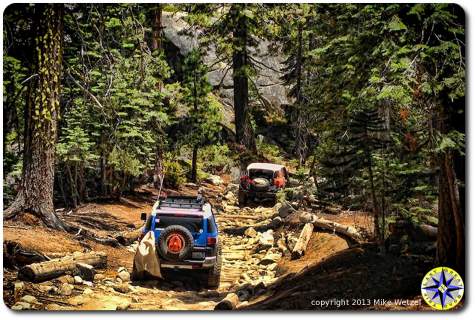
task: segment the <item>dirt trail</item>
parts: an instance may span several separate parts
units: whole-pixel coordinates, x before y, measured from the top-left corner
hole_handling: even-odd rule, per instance
[[[86,240],[79,241],[72,235],[56,232],[40,227],[23,226],[22,221],[12,221],[7,223],[4,229],[4,240],[16,241],[26,248],[37,250],[47,254],[58,255],[90,249],[104,251],[108,254],[108,269],[103,271],[92,283],[79,283],[68,276],[38,284],[23,282],[16,279],[16,272],[5,272],[4,289],[5,302],[10,306],[17,304],[26,295],[34,296],[36,301],[27,304],[34,309],[61,310],[114,310],[119,309],[142,310],[209,310],[228,293],[247,285],[265,287],[275,281],[277,276],[283,277],[289,273],[297,272],[334,252],[347,248],[346,242],[335,235],[314,233],[309,245],[309,254],[296,261],[292,261],[287,257],[281,258],[282,254],[273,246],[259,249],[261,233],[250,232],[246,235],[232,235],[221,231],[220,236],[223,246],[223,263],[220,287],[216,290],[207,290],[199,280],[202,275],[188,271],[165,273],[166,279],[141,282],[129,282],[120,278],[119,268],[124,268],[130,273],[132,269],[132,260],[137,243],[127,247],[113,247],[102,245]],[[150,212],[152,202],[141,199],[124,199],[121,203],[91,204],[86,205],[73,212],[64,212],[62,216],[72,222],[83,223],[85,228],[89,228],[104,236],[112,236],[117,233],[138,228],[141,224],[139,212]],[[215,208],[218,225],[220,230],[254,225],[267,222],[275,212],[273,207],[237,208],[234,193],[217,186],[207,185],[204,189]],[[67,286],[66,282],[71,282],[72,292],[63,289]],[[180,192],[193,192],[192,188]],[[105,221],[108,228],[103,227]],[[275,233],[276,241],[279,235]]]

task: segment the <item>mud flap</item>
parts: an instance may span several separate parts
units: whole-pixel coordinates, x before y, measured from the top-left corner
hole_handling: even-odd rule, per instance
[[[153,232],[149,231],[143,238],[140,243],[138,247],[134,257],[133,270],[132,276],[133,280],[138,280],[145,279],[151,277],[155,277],[162,278],[160,267],[160,263],[155,244],[155,237]]]

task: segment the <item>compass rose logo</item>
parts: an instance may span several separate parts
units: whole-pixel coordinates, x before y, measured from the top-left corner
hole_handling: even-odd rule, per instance
[[[438,310],[447,310],[456,306],[462,299],[464,292],[464,285],[462,279],[458,273],[452,269],[447,267],[439,267],[433,269],[426,274],[422,282],[421,289],[422,295],[427,304]]]

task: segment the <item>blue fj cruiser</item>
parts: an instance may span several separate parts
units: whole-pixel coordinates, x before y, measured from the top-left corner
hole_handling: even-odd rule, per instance
[[[194,269],[207,271],[207,286],[214,288],[219,287],[222,260],[221,255],[221,244],[218,238],[218,229],[211,205],[200,196],[196,197],[186,196],[169,197],[159,200],[154,204],[150,216],[143,212],[141,218],[146,221],[143,231],[143,235],[153,229],[156,241],[156,246],[160,261],[160,268],[179,269]]]

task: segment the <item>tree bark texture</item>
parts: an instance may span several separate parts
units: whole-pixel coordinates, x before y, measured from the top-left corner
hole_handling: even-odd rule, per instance
[[[252,128],[250,124],[249,105],[249,99],[248,95],[249,89],[247,69],[249,65],[247,49],[248,34],[247,31],[247,17],[239,13],[242,7],[234,4],[231,8],[231,13],[234,18],[235,28],[233,31],[233,56],[232,60],[233,74],[234,100],[235,123],[236,131],[236,141],[240,144],[244,145],[248,150],[256,151],[256,144]]]
[[[25,109],[25,143],[23,159],[23,167],[21,187],[13,204],[4,212],[7,218],[12,216],[21,211],[28,211],[39,216],[48,227],[62,228],[62,222],[55,216],[53,204],[54,166],[54,154],[57,131],[57,122],[60,106],[60,88],[62,65],[63,17],[63,4],[35,4],[36,44],[35,53],[36,63],[35,68],[36,78],[31,80],[27,105]]]
[[[299,238],[292,251],[292,256],[291,254],[292,259],[298,259],[304,255],[308,244],[310,239],[313,232],[314,226],[312,223],[306,223],[300,234]]]
[[[35,263],[25,266],[19,270],[19,278],[35,282],[40,282],[53,279],[77,268],[77,264],[81,263],[93,266],[94,267],[105,267],[107,264],[107,255],[102,252],[96,252],[78,253],[58,259],[53,259],[49,261]]]

